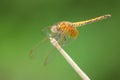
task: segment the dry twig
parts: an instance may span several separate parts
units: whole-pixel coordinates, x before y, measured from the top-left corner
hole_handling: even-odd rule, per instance
[[[55,39],[50,36],[50,38],[49,36],[50,41],[55,48],[57,48],[57,49],[62,55],[66,60],[72,67],[83,80],[90,80],[90,79],[82,70],[72,59],[64,50],[58,43]]]

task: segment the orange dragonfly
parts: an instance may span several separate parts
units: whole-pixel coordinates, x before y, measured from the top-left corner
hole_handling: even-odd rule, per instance
[[[64,45],[64,43],[65,43],[69,40],[67,39],[72,39],[70,38],[75,39],[76,39],[79,33],[77,29],[77,28],[87,24],[95,22],[101,20],[106,19],[112,16],[109,14],[101,16],[98,17],[83,21],[77,22],[72,22],[64,21],[52,26],[50,29],[49,37],[51,37],[55,38],[58,42],[60,44]],[[31,57],[33,52],[39,45],[38,43],[38,45],[31,49],[30,55]],[[42,43],[41,41],[40,45]],[[44,39],[43,41],[45,41]]]

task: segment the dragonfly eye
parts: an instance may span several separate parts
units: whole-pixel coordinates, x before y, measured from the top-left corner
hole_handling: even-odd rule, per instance
[[[57,25],[53,25],[51,28],[51,32],[56,33],[58,32],[58,26]]]

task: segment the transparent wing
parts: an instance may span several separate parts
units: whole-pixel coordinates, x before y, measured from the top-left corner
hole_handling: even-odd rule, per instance
[[[49,39],[50,38],[46,37],[42,40],[36,45],[32,48],[31,49],[29,53],[30,58],[32,59],[38,54],[36,53],[41,53],[43,47],[44,47],[46,41],[47,43]]]
[[[46,57],[45,55],[44,64],[43,62],[44,66],[45,66],[53,60],[55,56],[54,57],[55,52],[55,48],[52,48],[51,51],[50,49],[48,53]]]

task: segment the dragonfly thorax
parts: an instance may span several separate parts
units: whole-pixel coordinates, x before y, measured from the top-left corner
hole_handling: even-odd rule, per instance
[[[59,23],[59,24],[57,29],[59,33],[62,33],[69,36],[73,38],[76,38],[78,36],[78,32],[76,28],[75,28],[71,22],[63,22]]]

